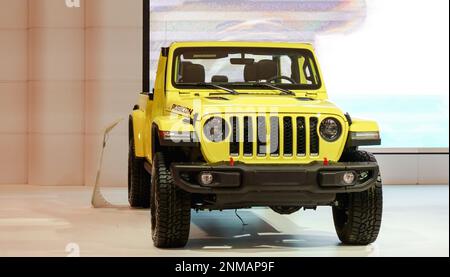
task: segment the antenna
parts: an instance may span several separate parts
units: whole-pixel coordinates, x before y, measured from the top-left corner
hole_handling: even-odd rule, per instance
[[[142,46],[143,53],[142,58],[143,56],[143,67],[142,74],[143,72],[142,81],[143,81],[142,88],[142,93],[146,94],[150,94],[150,0],[143,0],[143,48]]]

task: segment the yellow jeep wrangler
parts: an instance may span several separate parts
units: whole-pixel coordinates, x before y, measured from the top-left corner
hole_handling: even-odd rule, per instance
[[[320,206],[332,206],[336,233],[344,244],[365,245],[375,241],[380,229],[382,213],[382,186],[378,164],[373,155],[357,148],[361,146],[381,144],[378,124],[373,121],[352,118],[329,101],[318,62],[310,44],[236,42],[182,42],[161,50],[153,93],[142,93],[129,119],[129,202],[132,207],[150,208],[152,236],[156,247],[165,248],[184,247],[189,240],[191,210],[214,210],[237,209],[265,206],[280,214],[290,214],[303,209],[314,209]]]

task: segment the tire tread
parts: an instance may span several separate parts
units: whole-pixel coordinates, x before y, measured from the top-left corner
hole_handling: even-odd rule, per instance
[[[191,209],[191,201],[190,194],[180,189],[174,184],[172,176],[162,153],[157,153],[154,162],[154,176],[152,184],[155,195],[152,201],[156,201],[154,210],[152,216],[155,216],[155,228],[152,228],[153,234],[153,240],[156,247],[161,248],[180,248],[185,246],[188,242],[190,229]]]
[[[383,201],[382,186],[381,177],[379,177],[375,185],[366,191],[337,196],[342,198],[346,198],[345,204],[348,212],[348,221],[343,225],[342,218],[343,210],[333,206],[333,214],[336,230],[339,238],[343,243],[353,245],[367,245],[376,241],[380,231],[382,219]],[[376,162],[376,159],[372,153],[356,150],[344,154],[342,160],[346,162]]]

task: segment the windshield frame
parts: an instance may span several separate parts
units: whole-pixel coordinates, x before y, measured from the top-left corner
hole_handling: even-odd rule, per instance
[[[172,54],[171,70],[170,75],[171,84],[173,88],[180,89],[212,90],[210,88],[204,87],[200,87],[196,84],[187,84],[177,83],[175,79],[177,65],[176,67],[177,60],[181,53],[187,50],[192,50],[199,49],[203,50],[208,49],[221,50],[226,51],[231,48],[236,49],[241,49],[244,51],[266,51],[275,53],[278,51],[282,54],[286,54],[290,52],[299,52],[303,55],[309,57],[316,72],[317,78],[317,84],[298,84],[272,83],[275,85],[283,89],[290,90],[301,90],[316,91],[322,89],[322,78],[320,69],[313,51],[306,48],[294,48],[272,47],[232,46],[219,46],[191,47],[187,46],[185,47],[179,47],[175,49]],[[245,90],[255,90],[254,82],[249,82],[245,84],[243,82],[235,83],[231,82],[229,83],[217,83],[219,85],[227,88]],[[261,86],[256,90],[263,90],[268,91],[274,89],[267,87],[265,88]]]

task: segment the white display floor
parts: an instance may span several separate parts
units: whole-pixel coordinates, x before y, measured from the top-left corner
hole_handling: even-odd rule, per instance
[[[193,213],[191,229],[191,239],[186,249],[174,250],[160,250],[153,247],[150,234],[149,210],[133,210],[128,208],[106,209],[94,209],[90,207],[91,187],[46,187],[24,186],[0,186],[0,256],[66,256],[70,253],[85,256],[278,256],[449,256],[449,187],[445,185],[438,186],[385,186],[385,209],[382,229],[379,239],[375,244],[365,247],[342,246],[335,235],[330,208],[320,208],[316,211],[304,211],[288,216],[281,216],[268,209],[243,210],[238,212],[249,225],[244,227],[235,215],[234,211]],[[105,196],[109,201],[126,205],[126,189],[118,188],[105,188]]]

